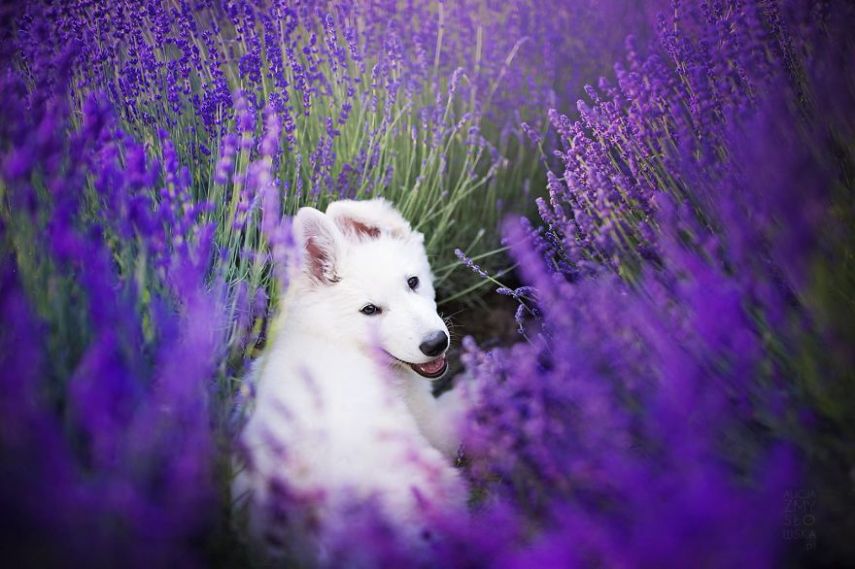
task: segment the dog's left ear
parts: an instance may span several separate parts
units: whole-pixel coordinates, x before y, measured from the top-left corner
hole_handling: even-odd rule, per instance
[[[411,229],[410,225],[394,207],[391,203],[382,198],[377,198],[370,200],[359,201],[351,200],[344,200],[333,202],[327,207],[326,215],[331,218],[345,235],[355,236],[359,238],[377,238],[384,234],[399,239],[407,239],[416,233]]]

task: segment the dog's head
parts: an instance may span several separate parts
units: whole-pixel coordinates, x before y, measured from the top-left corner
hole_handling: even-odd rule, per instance
[[[447,367],[445,353],[449,345],[449,333],[444,321],[437,313],[432,275],[425,251],[423,235],[411,229],[409,224],[392,205],[381,198],[367,201],[343,200],[330,204],[325,213],[309,207],[300,208],[293,222],[294,239],[303,253],[295,283],[311,294],[313,303],[325,305],[317,313],[332,327],[336,338],[366,350],[381,350],[397,364],[408,367],[425,378],[435,379],[443,375]]]

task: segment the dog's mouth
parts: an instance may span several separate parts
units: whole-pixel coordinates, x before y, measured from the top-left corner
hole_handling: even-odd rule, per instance
[[[445,354],[439,357],[426,363],[418,364],[404,362],[411,367],[411,369],[423,377],[430,379],[435,379],[440,377],[447,371],[448,363]]]

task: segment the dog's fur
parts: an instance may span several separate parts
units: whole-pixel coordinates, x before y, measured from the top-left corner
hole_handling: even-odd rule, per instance
[[[351,502],[372,499],[389,520],[404,532],[419,535],[431,513],[465,504],[465,488],[450,460],[457,448],[453,404],[443,411],[431,394],[431,383],[405,363],[424,364],[434,359],[420,352],[419,344],[433,331],[449,332],[436,309],[432,277],[421,234],[415,231],[389,203],[379,199],[367,201],[339,201],[330,205],[325,214],[313,208],[302,208],[293,220],[294,237],[302,258],[291,271],[291,280],[279,317],[277,334],[256,367],[258,386],[256,408],[240,439],[248,465],[235,484],[235,492],[248,498],[251,532],[272,542],[280,541],[283,530],[271,516],[271,489],[281,484],[297,495],[312,496],[313,521],[329,522]],[[369,316],[359,311],[369,303],[381,308],[383,313]],[[408,286],[409,277],[420,279],[415,291]]]

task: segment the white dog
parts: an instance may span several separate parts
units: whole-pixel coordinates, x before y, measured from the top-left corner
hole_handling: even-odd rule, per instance
[[[431,394],[430,381],[445,374],[449,333],[443,320],[437,313],[431,272],[420,233],[416,232],[388,202],[377,199],[369,201],[341,201],[330,204],[325,214],[313,208],[301,208],[292,222],[295,241],[302,254],[284,299],[276,335],[256,369],[258,384],[256,407],[240,439],[249,464],[236,482],[235,492],[248,498],[251,534],[276,544],[285,530],[273,510],[277,485],[299,496],[311,497],[311,524],[304,519],[301,525],[336,524],[336,517],[355,502],[372,499],[390,521],[410,536],[420,535],[430,515],[465,504],[465,488],[450,460],[457,448],[454,405],[442,410]],[[288,521],[293,532],[293,515]]]

